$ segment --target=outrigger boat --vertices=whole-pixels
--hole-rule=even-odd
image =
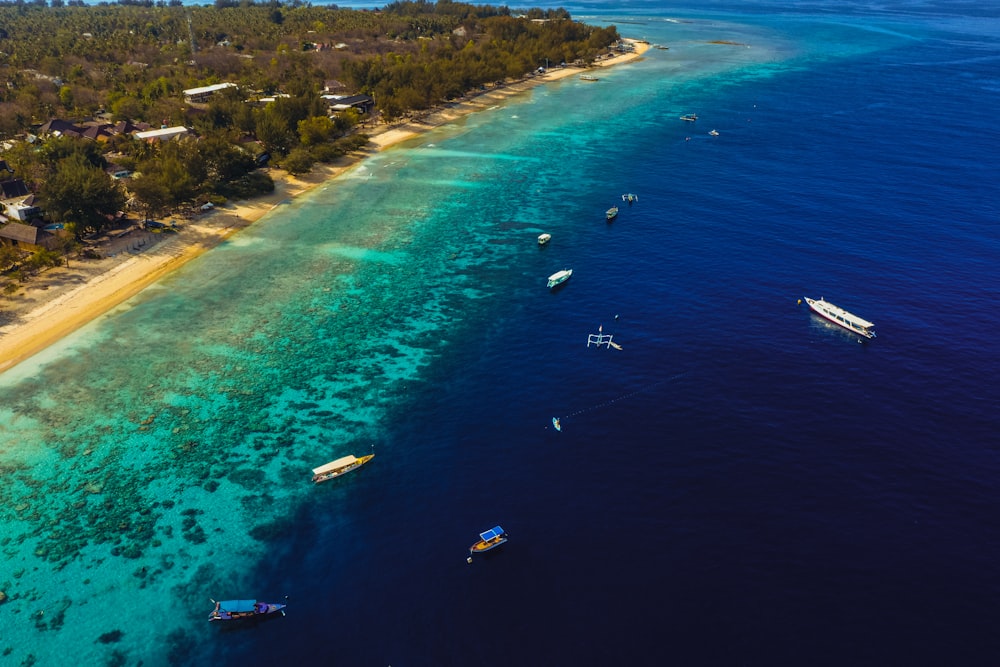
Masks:
[[[374,453],[358,457],[352,455],[344,456],[312,470],[313,474],[312,481],[318,483],[326,481],[340,476],[355,469],[368,462],[374,457]]]
[[[818,300],[805,297],[805,301],[813,311],[828,320],[842,327],[867,338],[872,339],[876,337],[873,323],[856,316],[841,308],[825,301],[822,297]]]
[[[279,613],[284,617],[287,604],[270,603],[253,600],[227,600],[217,602],[213,600],[215,607],[208,617],[208,621],[224,621],[266,617],[272,614]]]
[[[504,530],[498,525],[491,529],[480,534],[480,540],[473,544],[469,549],[470,556],[487,552],[502,545],[507,542],[508,536]]]
[[[614,206],[606,211],[606,218],[609,222],[613,220],[618,216],[619,210],[618,206]]]
[[[638,196],[632,193],[626,193],[622,195],[622,200],[630,204],[634,203],[634,202],[638,201]]]
[[[567,281],[572,276],[572,269],[564,269],[549,276],[547,283],[547,287],[551,289]]]

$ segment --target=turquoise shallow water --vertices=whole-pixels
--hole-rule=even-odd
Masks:
[[[313,650],[332,636],[355,638],[336,650],[340,664],[662,664],[665,627],[678,662],[884,664],[909,645],[908,662],[974,662],[997,648],[988,627],[1000,581],[989,572],[1000,534],[991,509],[1000,496],[994,436],[999,398],[989,370],[1000,366],[994,335],[997,274],[996,133],[984,132],[997,97],[997,19],[936,8],[769,5],[752,14],[718,4],[672,17],[594,13],[585,20],[616,23],[624,34],[671,46],[588,82],[568,78],[369,159],[347,175],[289,204],[45,353],[0,376],[0,468],[5,474],[0,542],[8,567],[0,573],[0,664],[62,664],[62,655],[90,664],[318,663]],[[235,631],[209,626],[210,598],[281,599],[289,595],[288,617]],[[822,296],[876,322],[880,338],[864,344],[795,306],[801,296]],[[310,468],[375,445],[375,461],[336,483],[312,486]],[[512,533],[509,548],[487,561],[465,564],[465,550],[479,532],[499,522]],[[586,349],[586,335],[602,324],[624,351]],[[625,191],[641,195],[611,226],[602,215]],[[549,293],[544,278],[565,266],[575,271],[565,288]],[[558,438],[548,426],[553,414],[565,418]],[[543,230],[554,236],[543,249],[534,240]]]

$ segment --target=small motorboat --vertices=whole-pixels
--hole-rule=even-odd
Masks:
[[[587,81],[597,81],[600,79],[596,76],[587,74],[580,75],[580,80]]]
[[[679,117],[683,121],[692,122],[696,121],[698,117],[697,116],[696,114],[686,114]]]
[[[508,536],[504,530],[498,525],[493,528],[480,534],[480,539],[469,548],[470,560],[472,555],[484,553],[496,548],[507,542]]]
[[[548,243],[551,239],[551,234],[547,233],[543,233],[539,235],[537,240],[539,245],[544,245]]]
[[[714,136],[719,136],[719,132],[717,130],[713,129],[709,131],[709,135]]]
[[[555,430],[561,432],[561,420],[557,417],[553,417],[552,419],[552,423]]]
[[[572,269],[564,269],[549,276],[546,287],[553,288],[567,281],[572,276]]]
[[[219,621],[242,620],[253,618],[263,618],[279,612],[284,617],[287,604],[261,602],[256,600],[227,600],[217,602],[213,600],[215,607],[209,616],[208,621]]]
[[[614,206],[606,211],[606,220],[610,222],[618,216],[619,210],[618,206]]]

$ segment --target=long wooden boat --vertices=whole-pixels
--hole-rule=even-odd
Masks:
[[[867,338],[871,339],[875,338],[874,324],[824,300],[822,296],[818,301],[805,296],[805,300],[813,311],[828,320],[842,327]]]
[[[227,600],[216,602],[215,607],[208,617],[209,621],[220,621],[243,620],[254,618],[262,618],[277,613],[285,615],[286,604],[262,602],[255,600]]]
[[[323,482],[338,477],[351,471],[370,461],[374,457],[374,453],[358,457],[348,455],[337,459],[312,470],[313,475],[312,481],[316,483]]]
[[[508,534],[498,525],[493,528],[480,534],[480,539],[469,548],[470,556],[487,552],[500,546],[508,541]]]

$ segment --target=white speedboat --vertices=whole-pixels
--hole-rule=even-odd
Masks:
[[[549,276],[547,284],[548,288],[553,288],[567,281],[572,276],[572,269],[564,269]]]
[[[717,130],[713,129],[709,131],[709,134],[712,136],[719,136],[719,132]]]
[[[849,312],[824,300],[822,296],[818,301],[807,297],[804,299],[812,310],[826,319],[840,326],[865,337],[871,339],[876,337],[873,323],[856,316]]]
[[[543,245],[548,244],[551,239],[551,234],[547,233],[543,233],[538,236],[538,244]]]

